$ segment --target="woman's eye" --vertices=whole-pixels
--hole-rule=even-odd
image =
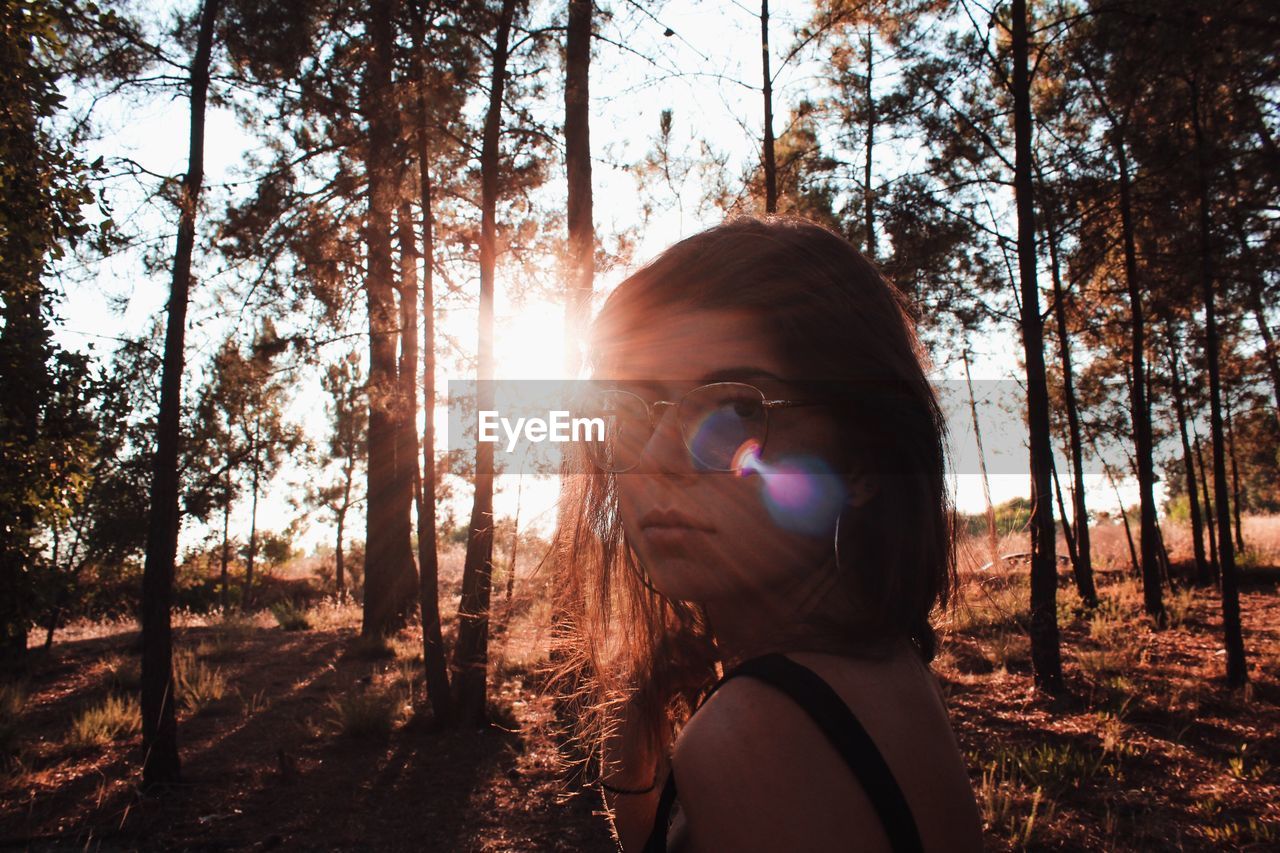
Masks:
[[[759,416],[761,409],[761,405],[759,401],[747,399],[734,401],[731,404],[732,410],[737,417],[744,419],[752,419]]]

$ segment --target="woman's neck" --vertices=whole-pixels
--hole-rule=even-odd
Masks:
[[[728,665],[769,652],[792,650],[801,645],[812,646],[817,639],[806,624],[811,616],[829,606],[833,593],[839,596],[838,577],[832,564],[805,576],[799,582],[781,590],[765,590],[736,597],[704,602],[704,611],[722,663]]]

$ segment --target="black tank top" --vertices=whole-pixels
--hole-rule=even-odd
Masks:
[[[723,676],[701,700],[699,707],[721,686],[731,678],[744,675],[763,680],[788,695],[802,707],[838,750],[858,780],[885,828],[892,849],[897,853],[923,850],[918,829],[902,791],[876,746],[857,718],[834,690],[816,673],[779,653],[770,653],[744,662]],[[652,830],[642,853],[663,853],[666,849],[667,836],[677,792],[674,774],[669,771],[661,794]]]

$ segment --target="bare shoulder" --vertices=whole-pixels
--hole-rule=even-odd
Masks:
[[[796,851],[826,851],[847,847],[850,838],[860,839],[860,850],[889,851],[888,840],[869,800],[822,732],[792,699],[769,685],[751,678],[735,678],[723,685],[687,724],[676,744],[673,761],[682,809],[686,814],[687,850]]]
[[[802,707],[780,690],[754,678],[740,677],[725,683],[688,723],[678,739],[673,760],[691,850],[826,850],[847,848],[849,838],[858,838],[860,850],[889,850],[889,839],[870,801],[839,753]],[[965,767],[932,676],[915,660],[866,661],[821,654],[796,653],[789,656],[823,678],[862,722],[904,792],[927,849],[980,849],[981,826]]]

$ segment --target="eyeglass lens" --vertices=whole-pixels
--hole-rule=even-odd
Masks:
[[[697,387],[681,398],[676,408],[681,436],[695,463],[702,470],[735,471],[735,458],[743,448],[753,444],[758,448],[763,446],[767,430],[767,413],[762,392],[753,386],[740,383],[724,382]],[[649,404],[636,394],[616,389],[605,389],[597,392],[590,409],[605,422],[604,440],[587,442],[592,462],[605,471],[624,472],[636,466],[657,424],[665,414],[665,406],[654,410],[652,423]]]

